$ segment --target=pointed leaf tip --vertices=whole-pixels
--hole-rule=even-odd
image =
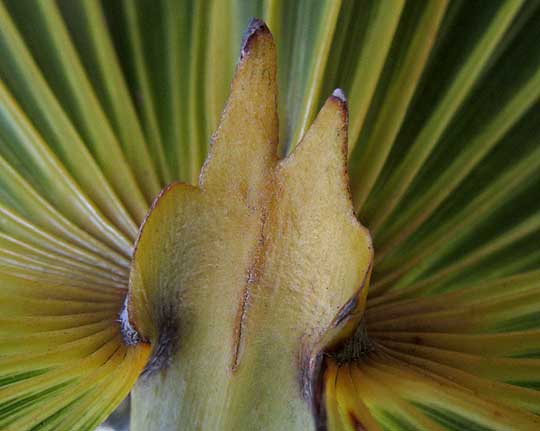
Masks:
[[[342,89],[338,88],[337,88],[333,91],[332,96],[340,100],[341,102],[346,103],[347,103],[347,100],[345,94]]]
[[[249,23],[247,28],[243,35],[241,47],[241,55],[240,57],[242,60],[249,51],[251,42],[254,38],[256,36],[264,33],[271,34],[266,24],[261,20],[257,18],[252,18]]]
[[[209,153],[201,174],[199,183],[202,188],[211,188],[222,191],[221,196],[229,196],[232,192],[237,198],[246,199],[250,206],[259,200],[260,195],[257,191],[267,179],[277,156],[278,135],[279,131],[277,114],[276,47],[272,37],[266,25],[261,20],[252,20],[245,34],[241,57],[237,65],[228,99],[218,127],[212,138]]]
[[[347,100],[345,94],[342,89],[336,88],[332,93],[332,94],[328,99],[328,101],[332,101],[336,102],[338,106],[344,121],[344,124],[347,125],[348,123],[348,105]],[[344,143],[347,145],[347,142]]]

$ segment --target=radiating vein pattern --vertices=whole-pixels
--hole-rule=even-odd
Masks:
[[[124,346],[117,320],[126,293],[133,243],[150,203],[159,190],[174,180],[195,184],[229,89],[242,33],[252,15],[265,19],[274,35],[278,52],[280,152],[291,153],[333,88],[343,88],[349,101],[349,159],[350,187],[358,218],[373,233],[375,260],[365,319],[364,348],[348,359],[331,351],[324,368],[321,414],[330,430],[540,430],[540,48],[540,1],[380,0],[222,0],[121,0],[0,0],[0,430],[91,430],[104,419],[130,390],[150,354],[148,345]]]

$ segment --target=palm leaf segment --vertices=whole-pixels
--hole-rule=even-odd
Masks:
[[[324,377],[324,399],[320,407],[330,429],[538,429],[540,369],[539,272],[540,216],[537,197],[540,189],[540,53],[535,43],[540,37],[540,11],[538,1],[471,2],[333,1],[284,3],[273,1],[239,2],[182,2],[8,1],[0,3],[0,243],[1,287],[0,427],[8,429],[90,429],[102,420],[129,390],[150,354],[147,345],[125,346],[115,321],[125,295],[132,245],[152,197],[173,179],[194,183],[228,91],[241,30],[250,15],[265,17],[278,45],[282,153],[289,152],[311,123],[323,97],[337,86],[344,88],[350,100],[350,175],[354,203],[360,219],[373,233],[376,255],[365,321],[370,342],[347,346],[328,357]]]

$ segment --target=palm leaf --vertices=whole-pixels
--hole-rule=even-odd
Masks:
[[[372,231],[376,257],[363,325],[344,345],[327,350],[323,367],[323,390],[316,414],[328,429],[510,429],[531,430],[539,428],[540,322],[538,317],[540,268],[540,49],[540,4],[537,0],[465,1],[333,0],[286,2],[281,0],[137,1],[3,0],[0,7],[0,429],[92,429],[108,415],[132,387],[150,355],[149,345],[125,343],[117,320],[126,295],[133,248],[140,225],[158,191],[175,179],[195,185],[229,90],[243,30],[252,15],[266,19],[277,44],[281,157],[292,152],[335,87],[343,88],[349,100],[349,174],[353,201],[359,220]]]

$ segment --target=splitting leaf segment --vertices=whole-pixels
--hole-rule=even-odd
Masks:
[[[143,380],[134,393],[135,403],[152,404],[151,413],[135,412],[136,422],[168,429],[175,427],[174,418],[181,414],[183,429],[307,429],[313,427],[314,416],[311,407],[312,380],[317,376],[322,349],[344,331],[351,332],[364,310],[372,258],[371,241],[367,230],[360,225],[353,214],[346,171],[347,108],[342,92],[337,91],[330,97],[295,151],[283,160],[277,158],[276,58],[274,42],[265,24],[254,20],[247,31],[229,97],[197,187],[177,183],[167,187],[156,200],[143,226],[136,246],[130,278],[129,315],[137,330],[154,345],[154,362],[163,370]],[[160,402],[166,394],[177,391],[180,380],[183,387],[174,399],[174,406]],[[208,393],[205,382],[212,382],[212,390]]]

